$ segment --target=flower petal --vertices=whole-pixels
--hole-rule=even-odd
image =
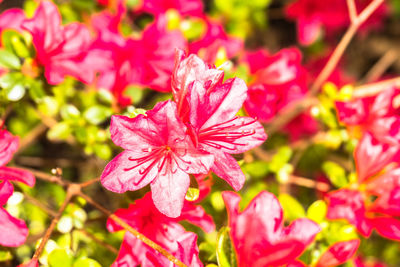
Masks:
[[[400,221],[396,219],[389,217],[377,217],[372,219],[372,223],[378,233],[384,237],[387,238],[395,240],[400,241]]]
[[[10,247],[16,247],[22,245],[25,241],[28,234],[28,230],[24,221],[13,217],[4,209],[0,207],[0,245]]]
[[[150,152],[139,152],[127,150],[121,153],[106,165],[101,176],[101,182],[104,187],[109,190],[118,193],[137,190],[149,184],[158,174],[158,170],[156,164],[159,160],[156,158],[152,158]],[[148,158],[147,161],[140,160]]]
[[[190,183],[189,175],[185,172],[177,168],[175,172],[168,170],[161,170],[158,175],[151,183],[151,188],[153,201],[158,210],[165,215],[169,217],[175,218],[181,215],[182,210],[186,193],[189,187]]]
[[[316,266],[317,267],[328,267],[341,265],[353,257],[357,250],[360,244],[360,240],[356,239],[347,241],[339,242],[338,242],[329,247],[327,251],[323,253],[318,262]]]
[[[305,218],[301,218],[294,221],[286,228],[285,227],[284,233],[286,237],[286,238],[293,239],[297,240],[303,243],[305,247],[311,244],[315,237],[321,230],[321,229],[318,224],[311,220]]]
[[[237,191],[242,188],[246,178],[236,160],[230,155],[224,152],[215,154],[215,159],[214,164],[211,169],[217,176],[225,180],[233,189]]]
[[[0,166],[3,166],[7,164],[11,159],[13,155],[18,148],[19,144],[19,139],[18,137],[14,137],[12,134],[5,130],[0,130]]]
[[[0,182],[0,206],[2,206],[6,204],[9,198],[13,193],[13,187],[9,181],[5,180],[5,181]]]
[[[34,186],[36,180],[34,176],[31,172],[22,169],[11,167],[0,167],[0,180],[7,180],[21,182],[31,187]]]

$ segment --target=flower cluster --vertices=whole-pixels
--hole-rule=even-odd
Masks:
[[[168,101],[160,102],[151,110],[132,118],[121,116],[113,116],[110,128],[112,141],[126,150],[108,164],[101,177],[102,184],[109,190],[120,193],[137,190],[150,183],[155,206],[164,214],[171,217],[178,217],[183,207],[184,199],[190,183],[189,174],[206,174],[211,170],[220,177],[225,180],[236,190],[240,190],[245,181],[245,177],[237,162],[230,154],[242,153],[264,142],[267,138],[262,125],[252,118],[236,116],[247,96],[247,85],[241,80],[236,78],[223,81],[223,72],[209,66],[193,54],[186,58],[180,50],[177,54],[174,72],[172,78],[172,87],[175,101]]]

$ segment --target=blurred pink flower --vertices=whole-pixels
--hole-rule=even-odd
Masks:
[[[155,207],[149,192],[141,199],[137,200],[126,209],[120,209],[116,211],[115,215],[124,220],[130,225],[141,233],[167,250],[176,257],[187,265],[195,267],[199,266],[203,266],[198,257],[197,237],[194,233],[186,231],[178,222],[184,220],[200,227],[207,232],[215,230],[215,226],[211,217],[207,215],[201,206],[196,206],[185,201],[181,216],[177,218],[171,218],[164,215]],[[157,266],[163,267],[171,264],[167,258],[160,254],[152,248],[146,245],[129,232],[126,232],[119,254],[112,266],[135,266],[139,265],[144,267]],[[111,219],[107,222],[107,229],[112,232],[123,230],[124,229]]]
[[[250,203],[245,210],[239,213],[239,207],[240,197],[236,193],[230,192],[223,192],[222,195],[228,211],[228,220],[231,231],[231,235],[238,258],[238,266],[245,266],[261,267],[268,266],[280,266],[290,264],[289,266],[301,266],[301,262],[294,262],[312,242],[317,234],[321,231],[320,227],[314,222],[308,219],[298,219],[292,222],[288,227],[284,227],[283,223],[282,208],[279,202],[273,194],[263,191],[256,196]]]

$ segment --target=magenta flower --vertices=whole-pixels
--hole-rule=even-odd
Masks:
[[[263,143],[267,137],[261,124],[254,119],[249,117],[240,117],[236,116],[247,96],[247,87],[243,80],[236,78],[222,82],[223,72],[209,67],[199,58],[193,54],[185,59],[179,58],[179,54],[172,81],[172,85],[174,96],[178,106],[178,113],[187,126],[191,137],[196,147],[201,151],[205,151],[214,155],[215,159],[214,163],[211,169],[216,175],[225,180],[236,190],[241,189],[245,180],[245,177],[237,162],[230,154],[235,154],[242,153]]]
[[[358,249],[361,241],[357,239],[353,239],[353,240],[337,242],[331,246],[322,254],[317,263],[315,267],[329,267],[338,266],[345,263],[353,257]]]
[[[287,17],[297,21],[297,29],[299,42],[304,45],[309,45],[316,41],[321,35],[325,28],[325,35],[336,33],[340,30],[346,28],[350,23],[346,0],[327,0],[323,1],[315,0],[298,0],[288,5],[286,11]],[[367,21],[361,28],[365,30],[379,27],[388,10],[387,6],[382,5]],[[359,12],[368,5],[370,1],[360,0],[355,0],[356,6]]]
[[[13,29],[18,31],[22,30],[21,26],[25,19],[25,15],[22,9],[13,8],[11,9],[6,10],[0,14],[0,32],[7,29]]]
[[[141,1],[141,5],[135,10],[138,12],[143,12],[152,14],[157,17],[157,16],[165,14],[169,9],[174,9],[184,16],[188,15],[191,16],[197,16],[199,17],[203,15],[203,4],[201,0],[144,0],[146,1]]]
[[[294,262],[314,239],[317,233],[321,231],[320,227],[314,222],[308,219],[299,219],[294,221],[287,227],[283,227],[283,221],[282,208],[279,202],[273,194],[263,191],[256,196],[250,203],[244,211],[239,212],[239,208],[240,196],[232,192],[224,192],[222,193],[228,212],[228,218],[231,236],[237,253],[239,266],[251,266],[255,267],[272,266],[280,266],[288,264],[293,264],[290,266],[299,266],[300,262]]]
[[[201,206],[196,206],[186,201],[180,217],[174,219],[166,216],[159,212],[153,203],[149,192],[142,199],[136,200],[135,204],[131,204],[128,209],[120,209],[114,214],[124,220],[137,230],[167,250],[176,257],[187,265],[195,267],[199,266],[203,266],[198,257],[197,237],[194,233],[186,231],[178,222],[184,220],[200,227],[207,232],[215,230],[215,226],[211,217],[207,215]],[[167,259],[135,237],[131,233],[127,232],[122,243],[119,254],[112,266],[135,266],[139,265],[144,267],[157,266],[163,267],[172,264]],[[118,231],[124,229],[112,220],[110,218],[107,223],[108,230],[112,232]]]
[[[77,23],[72,23],[65,26],[61,25],[61,16],[56,5],[49,1],[42,1],[35,13],[32,19],[28,19],[23,23],[22,28],[26,30],[32,34],[33,42],[36,49],[36,56],[38,63],[45,67],[45,76],[50,84],[58,84],[62,82],[67,75],[73,76],[83,82],[90,83],[94,77],[94,72],[93,67],[86,59],[87,51],[91,43],[91,38],[89,30],[83,24]]]
[[[107,165],[101,176],[101,183],[110,191],[122,193],[128,190],[132,191],[140,189],[150,183],[152,193],[152,197],[156,207],[164,214],[170,217],[178,217],[182,209],[185,195],[189,186],[190,181],[188,173],[198,174],[208,172],[214,161],[214,157],[208,153],[199,151],[194,147],[190,138],[186,133],[186,126],[177,118],[176,104],[170,101],[165,101],[158,104],[144,115],[139,115],[133,119],[122,116],[113,116],[110,128],[112,141],[126,150],[120,154]]]
[[[24,221],[13,217],[3,208],[9,198],[13,193],[13,187],[10,181],[22,182],[32,187],[35,183],[35,178],[31,173],[17,168],[5,167],[5,166],[11,159],[13,154],[18,148],[19,138],[13,136],[5,130],[0,130],[0,204],[0,245],[10,247],[16,247],[22,245],[25,241],[28,234],[28,230]]]
[[[220,49],[224,49],[226,53],[227,58],[230,59],[236,56],[243,49],[244,43],[241,39],[234,37],[228,35],[221,24],[215,21],[207,20],[207,30],[200,40],[197,40],[189,44],[189,53],[198,54],[206,63],[214,64],[217,58],[217,54]]]

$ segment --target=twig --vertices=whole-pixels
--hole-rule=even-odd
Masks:
[[[24,137],[20,140],[19,148],[18,149],[18,153],[22,151],[31,144],[35,141],[36,141],[38,137],[44,133],[47,129],[47,126],[41,123],[38,125],[32,130]]]
[[[22,167],[18,166],[18,168],[31,172],[35,177],[45,181],[58,184],[62,186],[66,186],[71,183],[68,183],[70,182],[64,180],[57,176],[51,175],[47,173],[39,171],[34,169]]]
[[[49,215],[53,217],[55,217],[57,216],[57,212],[54,211],[38,200],[31,196],[25,193],[23,193],[25,199],[41,209]]]
[[[91,185],[100,181],[100,178],[98,178],[100,177],[96,178],[80,183],[81,188],[83,188]]]
[[[66,197],[64,201],[60,207],[55,217],[53,218],[49,227],[46,231],[45,234],[42,239],[32,258],[33,259],[38,259],[44,248],[52,233],[54,229],[65,209],[74,195],[75,195],[74,189],[71,185],[68,189]]]
[[[298,176],[292,175],[290,175],[289,180],[286,182],[289,183],[294,184],[305,187],[317,189],[317,190],[325,192],[329,191],[330,187],[330,185],[326,183],[316,181],[306,178]]]
[[[293,102],[280,111],[273,121],[266,130],[268,134],[272,134],[279,130],[299,114],[310,106],[310,102],[318,92],[318,91],[337,65],[345,50],[360,26],[364,23],[375,10],[382,4],[384,0],[373,0],[351,23],[349,27],[322,70],[312,85],[307,96],[299,100]]]
[[[180,267],[187,267],[186,265],[171,254],[166,250],[156,243],[149,239],[145,236],[136,230],[128,224],[123,220],[102,206],[87,195],[81,192],[79,196],[83,198],[90,204],[113,220],[125,229],[131,233],[137,238],[147,245],[158,251],[160,253],[173,263]]]
[[[394,87],[400,87],[400,77],[396,77],[396,78],[386,80],[374,83],[364,85],[354,88],[353,95],[354,98],[358,98],[372,96],[376,95],[381,92],[393,86]]]
[[[390,49],[392,50],[387,51],[375,64],[368,72],[363,80],[363,81],[367,82],[371,82],[375,81],[381,77],[385,72],[398,58],[398,54],[396,50],[394,49]]]
[[[351,22],[354,23],[355,19],[356,21],[357,16],[357,12],[354,0],[347,0],[347,5],[349,10],[349,14]]]
[[[101,240],[94,235],[87,231],[83,229],[79,229],[78,231],[82,233],[88,237],[90,238],[97,243],[101,245],[111,252],[115,254],[118,254],[118,250],[114,247],[111,245],[107,243],[102,240]]]

